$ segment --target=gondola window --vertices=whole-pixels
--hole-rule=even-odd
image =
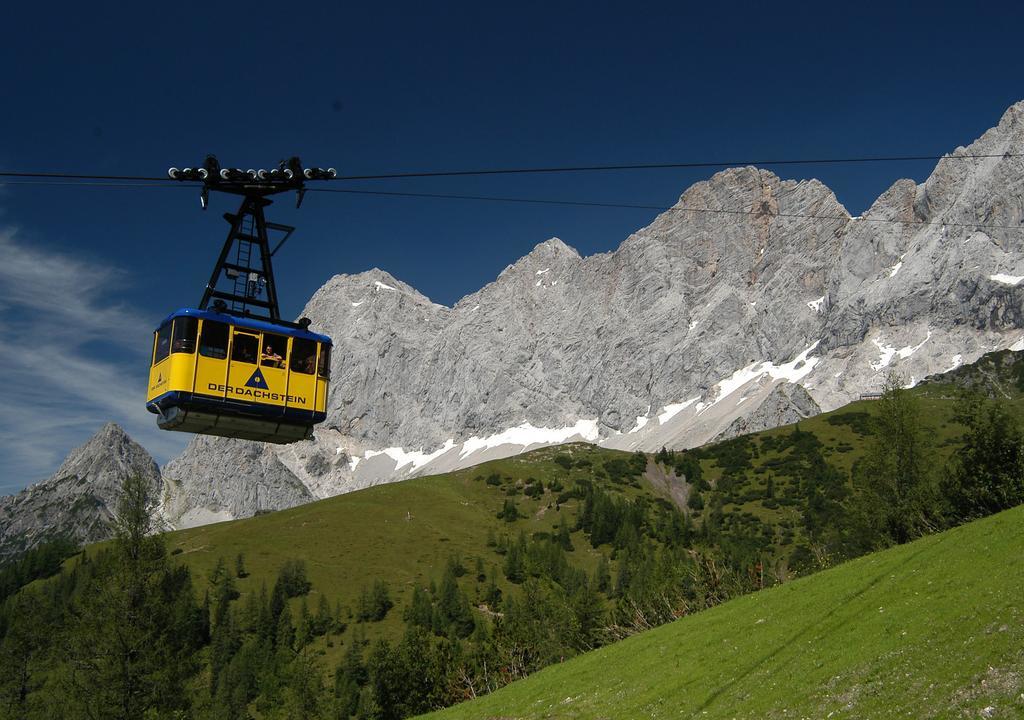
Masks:
[[[200,345],[200,354],[206,357],[217,359],[224,359],[227,357],[228,339],[228,325],[210,320],[205,320],[202,329]]]
[[[173,325],[173,338],[171,348],[171,352],[176,353],[194,353],[196,346],[196,339],[198,328],[198,321],[194,318],[175,318]]]
[[[285,368],[285,358],[287,351],[287,338],[281,336],[268,333],[264,333],[263,338],[263,349],[261,355],[261,365],[268,367],[279,368]]]
[[[171,339],[171,323],[167,323],[158,330],[157,335],[153,363],[155,365],[168,357],[170,351]]]
[[[293,342],[290,367],[291,371],[303,374],[313,374],[314,372],[316,353],[316,342],[307,339],[295,338]]]
[[[321,344],[319,357],[318,370],[319,377],[328,378],[330,375],[330,362],[331,346]]]
[[[232,354],[232,361],[255,364],[257,359],[258,339],[256,336],[240,333],[235,333]]]

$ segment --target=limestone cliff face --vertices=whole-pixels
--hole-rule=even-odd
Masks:
[[[303,313],[335,341],[328,420],[310,441],[273,449],[228,441],[199,439],[166,468],[165,508],[172,519],[234,517],[419,474],[448,470],[547,443],[581,439],[627,449],[681,447],[834,408],[880,386],[893,370],[910,382],[973,360],[990,350],[1024,345],[1024,246],[1020,243],[1024,201],[1024,103],[1018,103],[976,143],[949,154],[922,185],[900,179],[861,216],[853,219],[829,189],[816,180],[789,181],[753,167],[728,169],[686,190],[676,205],[610,252],[584,258],[556,238],[542,243],[485,287],[448,309],[381,270],[332,277],[311,299]]]
[[[105,539],[110,536],[109,524],[114,515],[123,483],[127,478],[136,475],[145,479],[150,489],[153,503],[158,503],[161,487],[160,472],[152,457],[116,424],[108,423],[84,445],[71,452],[53,476],[12,496],[0,497],[0,557],[34,547],[49,536],[59,533],[83,544]]]
[[[715,440],[724,440],[785,425],[796,423],[803,419],[819,414],[820,408],[810,395],[801,385],[787,382],[777,385],[759,406],[750,413],[736,418]]]
[[[307,487],[286,468],[268,445],[249,441],[196,435],[182,455],[164,467],[165,488],[161,499],[164,517],[175,527],[188,527],[253,515],[259,512],[295,506],[315,499]],[[187,479],[188,485],[182,485],[182,479]]]

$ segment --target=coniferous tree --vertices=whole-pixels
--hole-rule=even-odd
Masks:
[[[458,584],[454,569],[450,564],[445,573],[440,586],[437,608],[442,630],[446,631],[450,630],[460,638],[468,637],[473,629],[473,618],[468,601]]]
[[[571,539],[570,530],[566,518],[563,514],[560,518],[557,535],[557,541],[559,545],[564,551],[569,552],[573,551],[574,547]]]
[[[405,622],[409,625],[431,628],[433,623],[433,605],[430,597],[426,591],[417,585],[414,587],[411,599],[410,604],[406,609],[404,615]]]
[[[497,582],[497,570],[495,566],[492,566],[487,585],[484,594],[484,599],[488,606],[492,611],[496,611],[500,606],[502,598],[502,592]]]
[[[332,631],[334,622],[329,603],[324,595],[321,594],[318,601],[317,609],[314,621],[314,635],[324,635]]]
[[[602,553],[595,572],[595,586],[598,591],[607,594],[611,589],[611,576],[609,563],[606,557]]]
[[[303,648],[312,640],[314,633],[313,625],[307,602],[305,597],[303,597],[300,606],[299,621],[296,627],[296,645],[297,649]]]
[[[0,716],[12,718],[28,718],[32,701],[30,694],[39,689],[46,681],[45,673],[48,651],[47,645],[42,640],[48,636],[56,622],[49,603],[43,595],[31,589],[24,589],[9,601],[5,609],[10,619],[9,628],[0,644]]]
[[[275,632],[280,615],[287,603],[287,598],[283,584],[279,577],[274,586],[270,599],[269,607],[270,611],[270,618],[273,629],[272,634]]]
[[[219,617],[213,628],[210,644],[210,690],[212,696],[216,694],[221,674],[241,645],[241,634],[233,613],[228,609],[222,614],[218,612]]]
[[[235,573],[237,578],[243,579],[249,576],[245,566],[244,558],[244,554],[240,552],[237,555],[235,561]]]
[[[98,562],[72,611],[68,639],[63,711],[66,717],[81,716],[98,719],[136,720],[152,710],[168,713],[190,707],[184,684],[195,671],[194,647],[187,645],[194,632],[181,633],[175,625],[174,601],[178,592],[192,592],[191,584],[179,580],[165,592],[164,582],[168,577],[167,555],[162,536],[154,534],[157,522],[149,501],[147,481],[134,475],[125,481],[115,515],[113,548],[102,563]]]
[[[352,640],[347,646],[341,662],[335,672],[334,691],[338,718],[347,718],[355,714],[359,705],[361,687],[367,682],[367,672],[362,660],[362,643],[354,636]]]
[[[291,651],[295,643],[295,630],[289,606],[285,604],[278,618],[275,634],[275,645],[279,651]]]
[[[510,543],[505,557],[504,566],[504,574],[509,581],[515,583],[521,583],[525,578],[525,540],[521,537],[519,542]]]

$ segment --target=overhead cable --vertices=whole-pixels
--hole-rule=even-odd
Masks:
[[[1024,155],[1012,153],[993,154],[958,154],[891,156],[855,156],[849,157],[740,160],[689,161],[665,163],[639,163],[569,166],[550,166],[507,168],[483,168],[464,170],[418,171],[403,171],[378,174],[338,175],[336,180],[366,180],[536,174],[633,171],[646,170],[709,168],[720,167],[812,165],[934,161],[949,160],[954,161],[1017,158]],[[151,181],[168,182],[170,178],[157,176],[107,175],[99,174],[75,174],[59,172],[24,171],[0,171],[0,177],[22,178],[130,181]]]

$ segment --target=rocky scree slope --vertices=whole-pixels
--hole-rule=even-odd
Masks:
[[[833,408],[881,387],[891,370],[910,383],[971,361],[990,350],[1024,347],[1024,256],[1021,228],[1024,204],[1024,102],[1016,104],[979,140],[944,157],[924,184],[898,180],[861,217],[852,217],[828,188],[816,180],[792,181],[753,167],[728,169],[690,187],[673,207],[612,251],[584,258],[557,238],[542,243],[485,287],[450,308],[437,304],[382,270],[333,277],[313,296],[302,313],[336,341],[328,419],[311,441],[266,450],[242,441],[198,438],[166,470],[168,515],[173,522],[242,516],[303,501],[303,488],[318,498],[419,474],[445,471],[549,443],[584,440],[624,449],[679,448]],[[258,501],[249,487],[265,466],[270,474]]]
[[[124,479],[137,474],[146,480],[153,504],[158,503],[162,486],[159,468],[151,456],[116,424],[108,423],[87,442],[70,453],[61,466],[50,478],[27,488],[16,495],[0,497],[0,559],[35,546],[54,533],[59,533],[82,544],[103,540],[110,536],[109,523],[113,517]]]

